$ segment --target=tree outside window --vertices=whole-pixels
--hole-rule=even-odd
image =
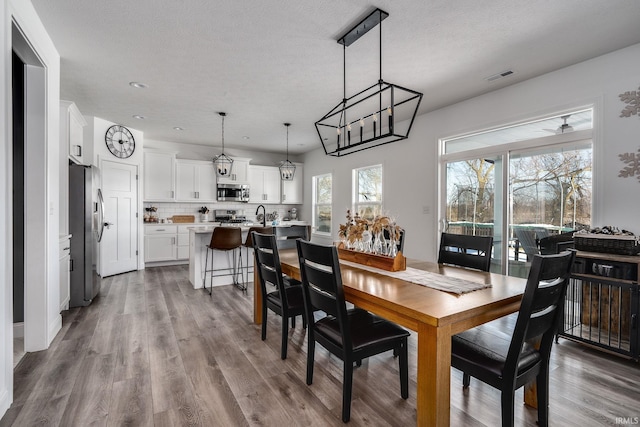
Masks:
[[[381,215],[382,211],[382,165],[375,165],[354,170],[354,211],[366,219],[372,219],[377,215]]]

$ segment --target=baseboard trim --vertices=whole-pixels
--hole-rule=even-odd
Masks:
[[[62,316],[60,315],[59,314],[51,324],[50,323],[47,347],[48,348],[55,337],[62,327]]]
[[[0,418],[2,418],[10,407],[11,403],[8,390],[4,389],[0,395]]]

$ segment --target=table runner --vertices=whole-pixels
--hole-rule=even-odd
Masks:
[[[344,260],[340,260],[341,264],[388,276],[434,289],[459,295],[466,293],[491,287],[491,284],[480,283],[458,278],[446,276],[440,274],[408,267],[403,271],[392,272]]]

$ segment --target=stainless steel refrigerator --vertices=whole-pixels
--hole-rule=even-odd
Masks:
[[[70,252],[71,258],[70,287],[70,307],[88,306],[100,291],[100,281],[95,271],[94,255],[96,234],[92,226],[94,213],[98,210],[92,199],[92,172],[91,167],[74,164],[70,164],[69,169],[69,229],[71,236]]]

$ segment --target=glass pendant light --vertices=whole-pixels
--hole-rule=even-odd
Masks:
[[[234,160],[224,154],[224,121],[226,114],[225,112],[220,112],[218,113],[222,118],[222,153],[219,155],[213,158],[213,162],[216,166],[216,175],[220,177],[227,177],[231,175],[231,171]]]
[[[289,161],[288,156],[289,129],[290,123],[283,123],[287,130],[286,149],[286,160],[281,162],[279,168],[280,172],[281,180],[286,181],[292,181],[295,173],[296,167],[293,163]]]

